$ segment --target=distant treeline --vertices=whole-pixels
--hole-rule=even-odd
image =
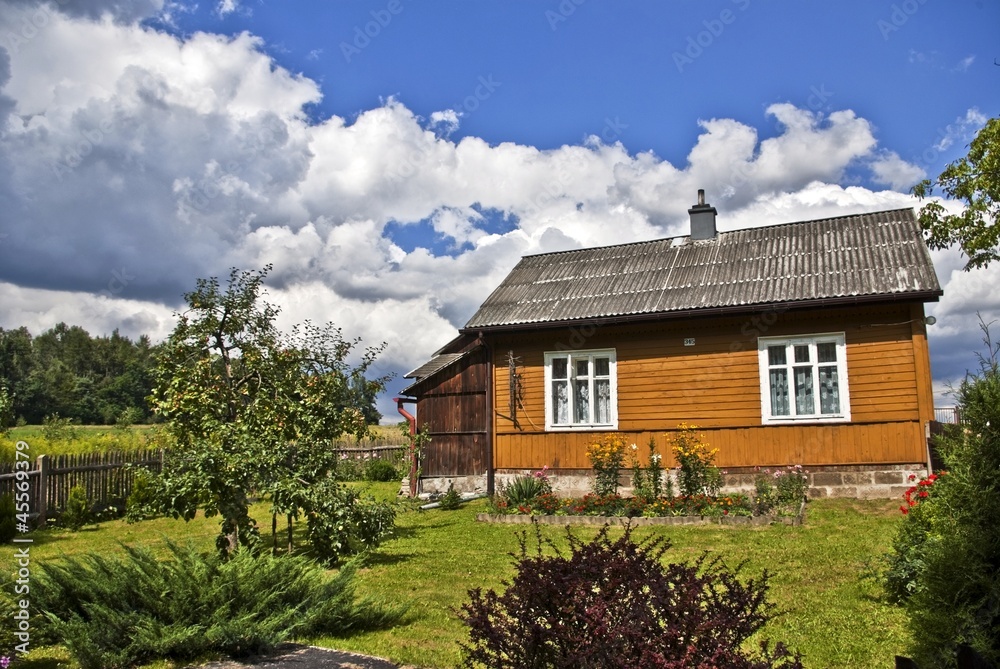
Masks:
[[[92,337],[83,327],[59,324],[35,337],[24,327],[11,330],[0,329],[0,392],[5,388],[11,402],[13,418],[20,423],[39,424],[47,417],[59,415],[80,424],[113,424],[118,422],[143,423],[153,421],[147,398],[151,391],[156,348],[145,334],[133,341],[115,331],[109,336]]]
[[[147,399],[152,391],[157,354],[163,344],[151,345],[149,336],[143,335],[134,341],[114,331],[110,336],[93,337],[83,328],[61,323],[35,337],[25,327],[9,330],[0,329],[0,406],[0,419],[0,423],[41,424],[48,418],[70,419],[77,424],[150,423],[156,421]],[[376,409],[376,390],[363,383],[350,384],[356,398],[354,406],[360,406],[368,424],[377,424],[382,416]]]

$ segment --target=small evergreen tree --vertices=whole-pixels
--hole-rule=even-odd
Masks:
[[[935,480],[932,491],[920,503],[920,513],[907,513],[889,558],[890,574],[894,565],[907,578],[907,590],[896,589],[895,595],[904,597],[914,644],[912,654],[922,669],[954,668],[960,647],[969,646],[996,666],[1000,663],[1000,526],[1000,401],[1000,344],[992,343],[987,325],[982,324],[987,353],[980,356],[980,372],[967,376],[956,393],[963,421],[960,427],[939,440],[938,446],[948,474]]]

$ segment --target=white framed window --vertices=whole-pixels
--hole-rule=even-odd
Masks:
[[[845,422],[850,420],[850,405],[847,370],[845,337],[843,332],[791,337],[763,337],[758,340],[762,411],[763,424],[771,424],[794,422]]]
[[[614,348],[599,350],[548,352],[544,354],[546,430],[591,429],[612,430],[617,429],[617,400],[616,357]]]

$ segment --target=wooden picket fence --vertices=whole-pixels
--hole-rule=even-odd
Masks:
[[[114,505],[124,506],[124,502],[131,492],[136,470],[141,467],[156,472],[161,472],[164,452],[161,448],[129,452],[117,451],[76,455],[38,456],[29,470],[22,470],[21,480],[27,482],[31,513],[37,525],[44,526],[47,516],[60,513],[65,509],[70,490],[78,485],[84,487],[89,501],[95,507]],[[13,463],[0,464],[0,494],[17,492],[18,473]]]

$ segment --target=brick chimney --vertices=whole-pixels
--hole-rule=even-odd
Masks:
[[[688,210],[690,217],[691,240],[698,240],[715,239],[717,231],[716,224],[717,210],[713,207],[705,203],[705,193],[704,189],[698,189],[698,203]]]

